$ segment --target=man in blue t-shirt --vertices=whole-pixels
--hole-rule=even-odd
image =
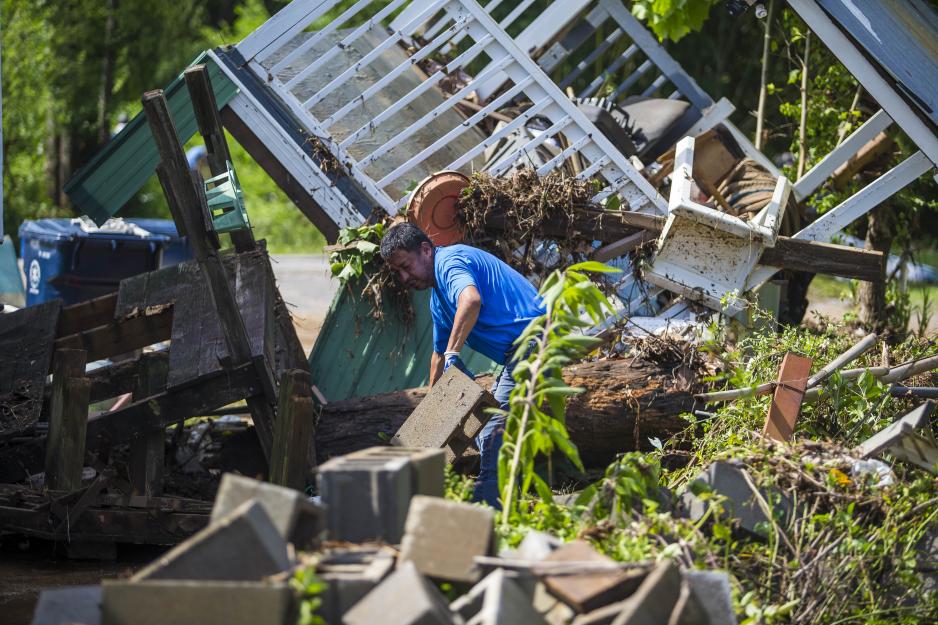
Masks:
[[[454,366],[469,374],[459,355],[464,344],[504,366],[492,393],[503,409],[507,409],[510,392],[515,384],[513,377],[515,342],[531,320],[543,314],[544,308],[535,288],[522,275],[488,252],[462,244],[436,248],[421,229],[411,223],[400,223],[389,229],[381,243],[381,256],[406,287],[421,290],[432,288],[431,311],[433,323],[433,353],[431,357],[429,378],[431,387],[447,369]],[[504,417],[492,417],[476,439],[481,454],[481,468],[474,494],[474,499],[498,507],[497,462],[504,426]]]

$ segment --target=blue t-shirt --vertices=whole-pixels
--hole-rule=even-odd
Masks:
[[[466,340],[467,345],[498,363],[503,363],[513,350],[513,343],[521,334],[531,320],[543,314],[545,310],[535,287],[519,273],[490,253],[467,245],[459,244],[435,248],[434,266],[436,285],[433,289],[430,306],[433,323],[433,345],[436,352],[442,354],[446,349],[453,325],[459,295],[466,286],[476,286],[482,300],[478,320]]]

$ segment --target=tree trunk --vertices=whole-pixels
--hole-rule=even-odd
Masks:
[[[115,14],[117,6],[117,0],[108,0],[107,4],[104,37],[101,72],[98,101],[98,117],[97,121],[98,131],[98,145],[102,146],[107,143],[110,138],[110,121],[109,116],[114,77],[114,71],[116,51],[114,43]]]
[[[697,375],[685,368],[659,365],[648,361],[628,358],[584,363],[565,368],[564,377],[568,384],[586,388],[585,392],[568,402],[566,424],[586,466],[603,466],[621,452],[650,447],[649,437],[666,437],[683,429],[686,425],[678,415],[693,408],[693,393],[698,390]],[[316,432],[317,453],[320,461],[386,442],[397,430],[426,394],[426,387],[330,403],[325,406]],[[487,388],[493,383],[490,375],[477,380]]]
[[[886,305],[886,280],[879,282],[859,282],[858,295],[860,310],[860,321],[875,331],[880,332],[885,329],[888,323],[888,315]],[[865,248],[880,251],[888,254],[893,238],[894,215],[892,206],[882,203],[869,213],[867,219],[868,225],[865,243]]]

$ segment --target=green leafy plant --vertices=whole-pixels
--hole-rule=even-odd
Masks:
[[[330,254],[329,262],[332,275],[340,280],[343,285],[351,281],[364,276],[375,268],[373,264],[379,255],[380,243],[385,231],[385,225],[380,223],[341,229],[335,248]]]
[[[711,7],[719,2],[719,0],[634,0],[632,4],[632,13],[639,19],[645,21],[655,34],[662,40],[667,39],[677,41],[693,31],[699,30],[708,17]]]
[[[516,385],[509,398],[509,408],[506,414],[506,424],[503,443],[499,456],[499,488],[502,495],[503,509],[502,522],[506,523],[519,508],[516,492],[524,496],[533,484],[542,501],[549,502],[553,499],[549,485],[535,472],[535,460],[542,455],[549,457],[556,447],[582,472],[583,466],[576,447],[571,441],[565,426],[565,404],[568,397],[580,393],[584,389],[567,386],[561,375],[561,367],[581,358],[599,343],[599,339],[583,334],[579,331],[603,320],[605,312],[613,311],[610,302],[586,273],[609,273],[618,271],[600,263],[591,261],[572,265],[564,271],[555,271],[542,284],[540,294],[546,310],[545,314],[533,320],[517,340],[515,358],[519,361],[514,371]]]
[[[290,585],[299,596],[299,613],[297,625],[327,625],[325,620],[317,614],[322,602],[320,596],[325,590],[328,585],[316,575],[315,566],[307,566],[297,570],[290,581]]]

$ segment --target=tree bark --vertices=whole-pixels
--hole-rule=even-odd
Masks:
[[[579,449],[581,457],[587,466],[604,466],[620,452],[650,448],[649,437],[667,437],[686,427],[679,414],[693,409],[693,395],[699,387],[697,376],[685,367],[662,366],[645,360],[628,358],[584,363],[565,368],[564,379],[570,385],[584,387],[586,391],[568,402],[566,423],[572,439]],[[427,393],[426,387],[329,403],[324,406],[316,434],[317,454],[320,461],[376,445],[383,445],[398,429]],[[491,387],[492,377],[485,376],[476,380],[485,387]]]
[[[888,323],[888,313],[886,305],[886,280],[878,282],[860,282],[858,288],[858,296],[860,308],[860,321],[875,331],[880,332],[884,330]],[[864,248],[883,252],[888,254],[893,238],[894,215],[892,207],[887,204],[881,204],[869,213],[867,219],[868,228]]]
[[[105,145],[110,138],[110,121],[109,117],[113,87],[116,51],[114,43],[115,15],[117,7],[117,0],[108,0],[107,4],[101,70],[101,75],[98,100],[98,117],[97,121],[98,131],[97,137],[99,146]]]

